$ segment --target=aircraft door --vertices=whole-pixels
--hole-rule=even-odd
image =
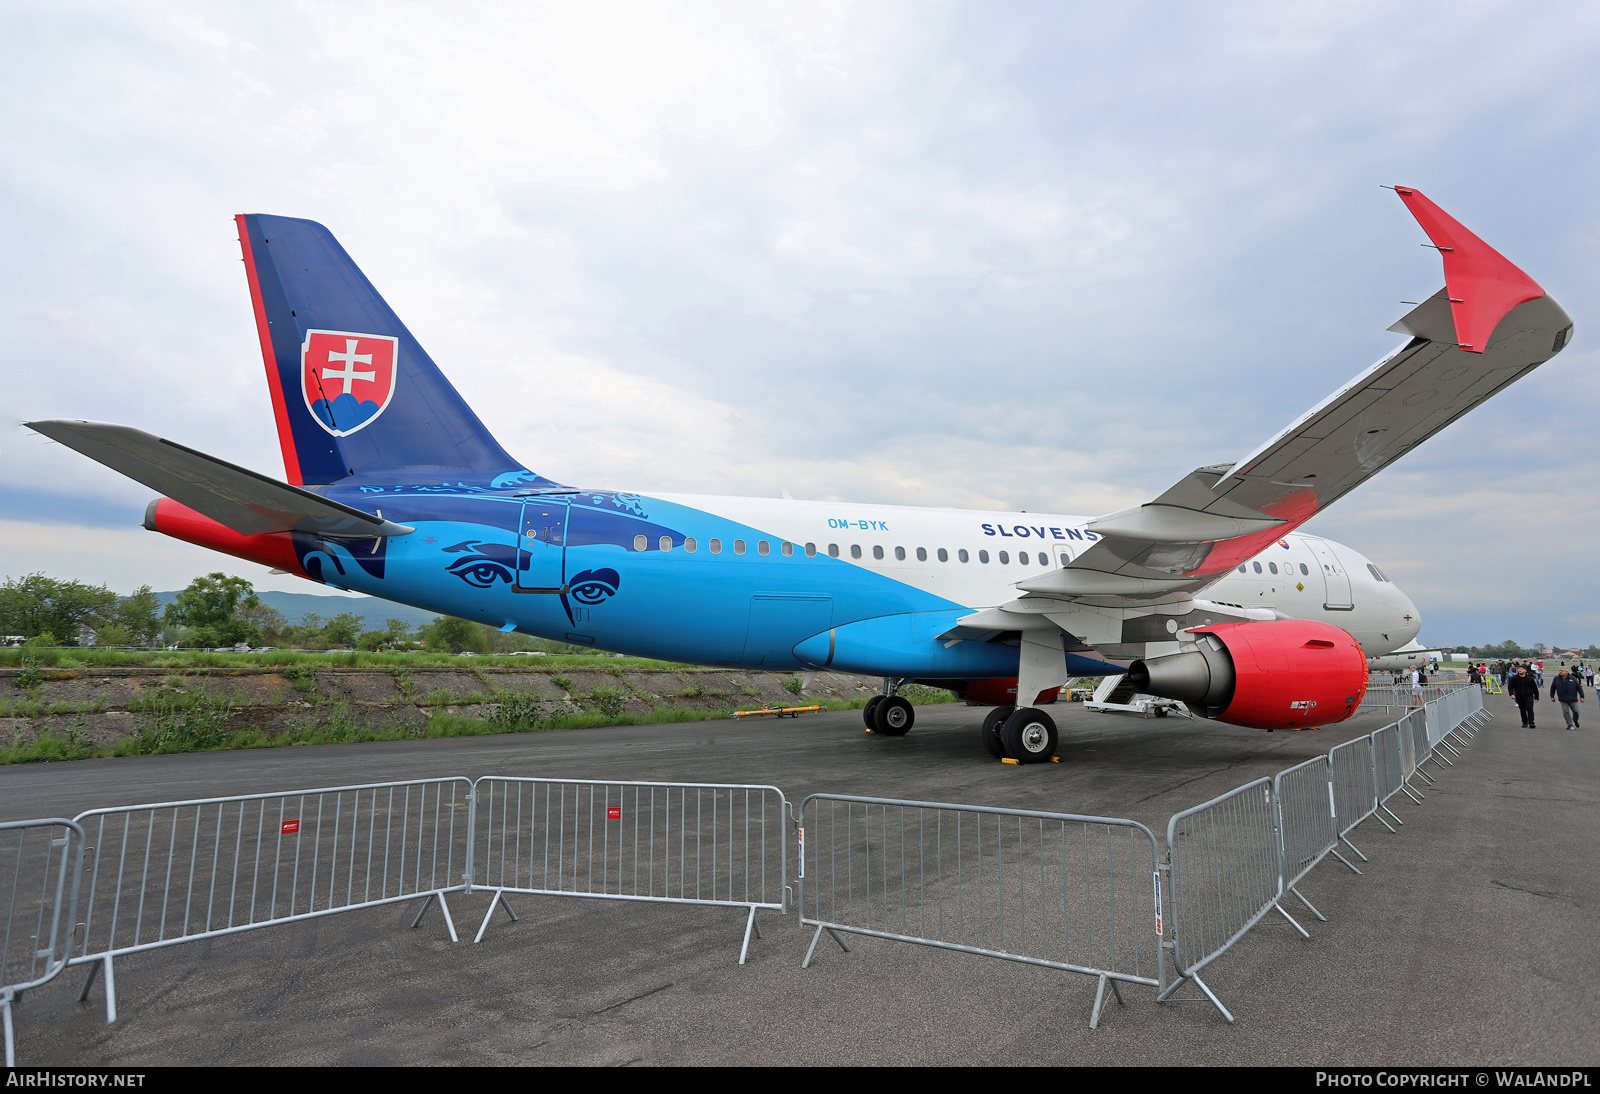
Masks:
[[[1326,541],[1312,538],[1308,542],[1316,559],[1323,571],[1326,591],[1324,609],[1343,611],[1354,610],[1351,582],[1337,555]]]
[[[747,664],[790,666],[798,664],[793,652],[794,645],[821,632],[827,631],[832,623],[832,604],[830,596],[799,593],[756,593],[752,598],[745,645],[742,661]]]
[[[522,510],[516,588],[518,593],[560,593],[565,583],[564,571],[568,505],[564,499],[534,498],[524,502]]]

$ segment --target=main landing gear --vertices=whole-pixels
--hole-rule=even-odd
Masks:
[[[1055,724],[1048,714],[1036,708],[995,707],[987,714],[981,727],[981,737],[986,750],[997,759],[1009,759],[1021,764],[1050,762],[1056,751],[1058,736]]]
[[[868,731],[889,736],[900,736],[906,734],[913,727],[915,719],[914,707],[905,699],[896,695],[882,695],[871,698],[863,709],[863,718]]]

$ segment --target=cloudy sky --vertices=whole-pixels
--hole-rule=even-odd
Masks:
[[[1443,282],[1437,256],[1384,182],[1417,186],[1529,272],[1575,316],[1573,347],[1306,526],[1374,557],[1420,604],[1426,641],[1600,642],[1600,470],[1595,437],[1600,221],[1600,9],[1585,3],[843,3],[157,3],[19,2],[0,6],[0,232],[0,409],[0,570],[169,589],[218,566],[273,589],[314,590],[138,528],[149,491],[19,427],[24,418],[77,417],[128,423],[271,474],[282,474],[232,216],[255,211],[314,218],[333,230],[508,449],[540,473],[586,486],[1099,513],[1145,501],[1197,465],[1234,460],[1398,343],[1384,328]]]

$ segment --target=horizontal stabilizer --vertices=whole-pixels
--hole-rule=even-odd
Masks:
[[[177,501],[244,536],[294,530],[339,537],[382,537],[408,534],[415,530],[127,426],[75,420],[49,420],[25,423],[30,428]]]

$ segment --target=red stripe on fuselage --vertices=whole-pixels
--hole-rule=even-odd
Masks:
[[[250,292],[284,464],[287,481],[295,485],[304,485],[272,342],[270,327],[266,316],[245,215],[239,214],[236,218]]]
[[[153,530],[180,540],[243,559],[283,570],[295,575],[309,578],[301,566],[289,532],[279,532],[248,536],[240,534],[170,498],[162,498],[157,502],[153,516]]]

